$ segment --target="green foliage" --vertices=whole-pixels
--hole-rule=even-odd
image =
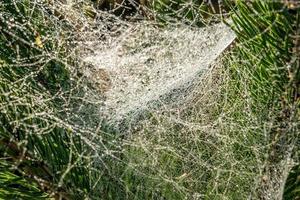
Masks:
[[[266,105],[269,103],[278,103],[273,100],[278,100],[289,83],[289,73],[288,64],[295,55],[291,53],[293,43],[291,35],[295,33],[295,26],[297,22],[297,15],[291,13],[280,3],[272,2],[254,1],[250,4],[243,3],[239,2],[233,18],[234,28],[241,44],[238,50],[238,56],[240,56],[244,63],[238,67],[245,67],[245,69],[236,69],[239,70],[247,70],[249,74],[246,74],[247,77],[241,77],[241,80],[246,81],[249,85],[249,89],[254,98],[258,100],[253,103],[263,103]],[[296,67],[294,64],[292,67]],[[296,69],[290,69],[293,71]]]
[[[212,20],[216,20],[216,14],[220,14],[222,5],[215,1],[214,3],[209,3],[205,1],[197,0],[188,1],[182,0],[154,0],[150,2],[152,3],[151,8],[154,12],[155,15],[158,20],[164,23],[173,22],[179,22],[197,26],[202,26]]]
[[[16,175],[13,170],[9,170],[11,166],[7,163],[1,162],[0,165],[0,199],[17,199],[30,200],[33,198],[39,200],[45,199],[49,199],[47,194],[41,192],[39,188],[37,187],[35,183],[31,182],[29,182],[21,176]]]
[[[60,31],[64,31],[66,39],[66,34],[71,33],[68,38],[72,38],[72,26],[65,21],[59,21],[53,14],[47,4],[24,0],[6,0],[0,3],[0,46],[0,108],[0,156],[14,171],[8,171],[1,167],[4,182],[13,181],[17,184],[16,188],[9,186],[1,185],[0,194],[7,199],[14,195],[19,198],[41,198],[45,197],[42,191],[47,193],[56,198],[71,199],[82,199],[92,194],[92,187],[105,173],[100,164],[94,165],[94,161],[91,157],[95,152],[92,145],[84,142],[91,127],[99,126],[98,117],[94,120],[92,110],[96,111],[96,105],[85,101],[84,96],[85,88],[88,83],[79,74],[80,63],[70,56],[70,48]],[[90,119],[90,123],[82,129],[78,128],[83,118]],[[96,127],[95,134],[102,130]],[[94,140],[99,140],[99,136],[94,136]],[[88,142],[94,142],[91,138]]]
[[[269,2],[256,0],[248,3],[238,2],[234,10],[233,21],[233,27],[238,37],[238,45],[234,52],[234,58],[238,58],[238,62],[232,65],[232,74],[231,78],[233,91],[238,91],[247,82],[248,94],[251,99],[250,104],[250,110],[258,116],[264,121],[272,121],[273,126],[270,130],[268,138],[267,144],[271,144],[268,148],[268,156],[264,170],[268,177],[266,183],[261,184],[270,184],[277,175],[272,168],[278,168],[281,162],[289,158],[285,157],[290,153],[297,155],[295,152],[299,151],[298,143],[299,133],[299,83],[300,78],[299,51],[299,44],[295,38],[299,37],[299,22],[300,12],[299,7],[291,7],[288,3],[284,4],[278,1]],[[296,185],[289,186],[293,181],[293,175],[290,175],[286,184],[286,196],[288,196],[287,191]],[[263,196],[268,195],[258,190],[258,195]],[[266,186],[261,186],[260,190],[264,190]],[[295,156],[291,158],[298,160]]]
[[[200,197],[204,199],[246,199],[250,197],[255,199],[268,198],[273,199],[282,190],[277,188],[276,184],[284,179],[282,165],[287,165],[286,160],[298,158],[288,156],[299,149],[296,142],[299,137],[299,91],[299,55],[295,51],[296,47],[295,38],[299,37],[299,8],[292,10],[282,2],[256,0],[250,2],[238,1],[234,4],[227,2],[232,12],[232,27],[238,36],[234,46],[223,60],[223,69],[218,69],[213,80],[218,83],[209,84],[205,78],[197,96],[202,101],[195,99],[196,103],[174,115],[168,111],[163,111],[168,114],[158,114],[143,122],[127,146],[126,156],[129,167],[128,172],[130,176],[125,178],[128,189],[136,199],[148,199],[160,197],[167,199],[190,199]],[[287,187],[292,182],[295,189],[294,176],[293,180],[287,182]],[[177,10],[170,7],[171,11]]]
[[[212,199],[229,199],[264,198],[269,190],[265,185],[272,187],[281,169],[279,164],[288,159],[287,155],[297,155],[299,132],[299,44],[296,39],[299,35],[299,8],[292,9],[282,2],[257,0],[249,2],[242,1],[226,2],[232,13],[232,27],[238,36],[235,46],[223,60],[223,68],[213,69],[213,82],[204,81],[199,89],[199,95],[187,108],[180,110],[178,119],[169,110],[162,114],[151,114],[127,137],[115,135],[116,131],[100,120],[97,103],[85,99],[90,85],[80,72],[81,64],[71,50],[73,46],[69,44],[78,28],[62,14],[52,10],[47,1],[38,2],[27,0],[5,0],[0,3],[0,192],[0,199],[48,199],[53,197],[59,199],[191,199],[195,198]],[[206,24],[206,20],[211,14],[219,11],[213,10],[216,6],[206,4],[202,1],[162,1],[152,1],[152,9],[158,19],[165,23],[173,20],[199,26]],[[294,167],[287,180],[284,198],[289,199],[299,197],[299,167]],[[96,17],[95,11],[84,10],[91,19]]]
[[[286,185],[284,193],[283,199],[289,200],[290,199],[296,199],[296,200],[300,198],[300,165],[297,165],[291,170],[287,179]]]
[[[195,0],[190,1],[182,0],[149,0],[133,1],[127,0],[123,1],[113,0],[107,0],[101,1],[91,0],[95,6],[93,6],[97,9],[104,10],[114,13],[115,15],[129,19],[133,17],[138,13],[142,15],[146,18],[158,21],[162,25],[166,25],[171,22],[174,23],[184,23],[188,25],[197,26],[203,26],[207,24],[212,22],[216,22],[220,21],[222,13],[224,14],[229,10],[223,3],[216,0],[211,1]],[[90,11],[88,11],[89,15],[94,16],[94,15],[90,8]]]

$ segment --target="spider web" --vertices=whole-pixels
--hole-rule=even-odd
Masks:
[[[232,71],[226,64],[236,65],[248,62],[227,50],[236,37],[232,30],[220,20],[223,16],[217,13],[223,10],[211,2],[205,4],[194,1],[166,2],[159,1],[151,2],[151,8],[167,10],[164,14],[153,12],[148,6],[136,11],[134,16],[117,17],[113,13],[131,5],[118,4],[110,11],[97,10],[88,1],[45,1],[7,0],[0,3],[0,29],[2,44],[10,51],[1,50],[1,128],[1,142],[6,147],[1,150],[2,160],[10,163],[13,169],[37,182],[38,187],[56,197],[70,199],[201,199],[205,198],[232,199],[256,198],[260,195],[267,199],[281,198],[287,173],[296,162],[291,158],[297,143],[297,123],[284,126],[295,134],[280,152],[282,157],[276,164],[271,166],[268,160],[271,143],[276,140],[269,133],[274,131],[275,111],[265,112],[268,117],[264,120],[251,109],[253,99],[249,93],[246,74],[239,74],[246,82],[236,83],[232,80]],[[26,162],[37,165],[38,174],[26,168]],[[258,60],[264,59],[263,54],[251,55]],[[147,11],[147,17],[141,16]],[[238,48],[245,48],[242,43]]]

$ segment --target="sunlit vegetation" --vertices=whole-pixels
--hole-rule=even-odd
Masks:
[[[109,0],[73,1],[71,6],[59,0],[2,0],[0,6],[0,199],[198,199],[300,199],[300,170],[299,165],[300,127],[300,4],[296,1],[267,1],[263,0],[243,1],[225,1],[221,4],[216,1],[186,1],[182,0],[120,1]],[[180,24],[197,28],[224,21],[233,29],[237,36],[236,40],[224,53],[223,57],[205,76],[199,85],[198,92],[188,105],[177,112],[166,110],[148,114],[126,135],[111,124],[106,123],[99,110],[101,96],[90,79],[82,73],[87,64],[77,58],[76,45],[81,39],[81,31],[96,29],[87,27],[92,20],[102,20],[100,12],[108,12],[118,19],[136,23],[145,20],[156,22],[161,27]]]

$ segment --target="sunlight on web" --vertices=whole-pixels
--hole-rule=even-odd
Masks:
[[[11,13],[0,10],[1,34],[12,38],[7,45],[17,52],[6,60],[0,60],[0,65],[7,70],[0,74],[1,94],[0,108],[3,118],[11,120],[0,125],[11,125],[13,136],[8,140],[15,142],[20,146],[29,144],[35,147],[22,149],[22,159],[16,159],[15,167],[27,175],[20,164],[23,159],[43,161],[50,169],[50,175],[35,177],[45,190],[55,193],[55,189],[63,191],[72,188],[74,193],[84,193],[86,184],[92,189],[88,195],[93,196],[93,192],[99,196],[109,191],[113,195],[123,195],[127,198],[147,199],[200,199],[214,197],[227,199],[236,198],[244,199],[253,197],[259,187],[265,183],[270,183],[266,193],[273,192],[277,194],[283,184],[285,174],[294,163],[290,158],[291,151],[287,151],[278,166],[274,166],[274,177],[265,176],[266,159],[270,140],[268,133],[274,131],[272,113],[269,121],[262,121],[251,109],[253,99],[250,95],[247,83],[246,71],[237,72],[237,76],[245,78],[244,83],[231,81],[231,70],[227,65],[238,67],[249,60],[236,57],[227,50],[237,37],[228,26],[220,22],[221,8],[211,5],[216,18],[205,20],[207,10],[203,13],[196,12],[204,5],[191,1],[181,3],[178,9],[168,6],[170,12],[166,15],[150,14],[158,18],[163,18],[164,24],[158,23],[157,19],[141,19],[140,13],[127,20],[115,16],[112,12],[96,10],[86,1],[75,1],[35,0],[28,3],[25,17],[21,21]],[[24,4],[23,0],[12,0],[9,3],[18,14]],[[78,173],[82,180],[88,179],[83,185],[71,185],[70,176],[79,184]],[[60,147],[64,150],[56,154],[52,154],[48,157],[43,153]],[[261,53],[252,55],[259,63],[264,57]],[[49,149],[44,150],[39,146],[40,142],[49,144]],[[59,154],[64,156],[62,161],[55,160]],[[54,131],[56,136],[44,142],[44,138],[51,137]],[[29,69],[19,76],[19,69]],[[36,20],[42,21],[43,27],[37,25]],[[23,53],[25,47],[30,49],[30,53]],[[61,144],[56,144],[54,140],[61,140]],[[49,182],[53,180],[57,181],[53,186]],[[40,15],[38,19],[35,13],[36,9]],[[16,116],[9,111],[22,114]],[[194,26],[200,21],[201,27]],[[1,2],[0,8],[6,4]],[[68,153],[60,153],[67,149]],[[108,199],[113,197],[103,195]],[[187,16],[186,10],[191,11]]]
[[[102,112],[106,112],[114,119],[121,118],[125,115],[147,107],[150,101],[153,103],[174,90],[181,88],[188,87],[194,79],[210,67],[213,63],[228,46],[232,43],[235,38],[234,34],[225,24],[218,24],[210,26],[206,28],[194,28],[186,26],[176,27],[159,28],[154,25],[147,23],[136,23],[128,25],[122,34],[115,37],[111,37],[107,42],[99,46],[95,46],[93,41],[89,41],[92,47],[87,44],[83,44],[84,47],[93,49],[92,53],[82,55],[83,59],[94,66],[94,72],[87,71],[89,77],[102,76],[102,83],[98,86],[103,90],[105,98],[105,106]],[[184,101],[184,94],[178,94],[182,97],[181,101]]]

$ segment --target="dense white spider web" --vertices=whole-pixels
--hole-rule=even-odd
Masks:
[[[105,105],[102,111],[110,115],[112,119],[117,120],[126,117],[129,113],[131,115],[156,103],[160,99],[165,99],[167,95],[172,96],[170,93],[175,93],[173,96],[179,96],[179,98],[168,101],[184,101],[185,97],[184,88],[187,88],[194,83],[196,77],[205,70],[218,58],[225,48],[229,46],[235,37],[234,33],[227,27],[223,24],[212,25],[211,27],[203,28],[192,28],[188,26],[160,28],[156,27],[152,24],[139,22],[130,24],[123,30],[121,35],[112,38],[108,41],[104,41],[104,44],[98,44],[94,41],[88,41],[88,44],[83,42],[83,47],[93,49],[93,53],[83,54],[83,60],[94,65],[94,73],[87,71],[87,76],[93,77],[97,72],[100,74],[98,78],[103,83],[99,83],[100,91],[102,88],[105,98]]]
[[[101,183],[103,174],[97,172],[103,167],[112,179],[120,184],[114,187],[123,187],[126,194],[122,198],[175,199],[202,199],[206,198],[227,199],[236,199],[257,198],[256,193],[266,183],[264,196],[268,199],[280,198],[286,173],[294,163],[290,158],[293,144],[278,166],[274,166],[276,177],[270,177],[265,172],[269,141],[269,133],[272,129],[272,121],[263,122],[253,113],[249,111],[247,101],[242,102],[236,101],[233,108],[228,108],[227,104],[233,105],[226,97],[227,87],[230,83],[228,70],[222,67],[221,57],[229,56],[226,50],[235,39],[235,35],[224,23],[216,23],[216,18],[204,20],[199,16],[191,20],[179,20],[184,14],[183,10],[188,9],[196,15],[200,6],[190,1],[183,4],[181,9],[174,11],[177,17],[169,16],[163,26],[154,20],[141,19],[140,14],[131,20],[123,20],[107,11],[95,10],[92,5],[83,1],[49,1],[35,0],[29,3],[30,10],[39,9],[55,28],[52,32],[47,32],[48,35],[36,34],[35,38],[15,38],[14,31],[28,28],[35,18],[29,14],[23,24],[14,23],[14,19],[7,21],[9,15],[2,10],[0,14],[1,20],[11,24],[13,29],[8,28],[3,31],[14,38],[12,48],[16,48],[15,43],[25,43],[40,52],[29,58],[15,58],[14,64],[0,64],[10,68],[30,67],[32,59],[41,64],[39,69],[11,83],[4,79],[0,82],[7,83],[13,90],[0,95],[16,101],[1,101],[1,111],[16,104],[27,104],[29,100],[36,109],[29,115],[10,122],[17,130],[19,126],[27,132],[25,137],[18,143],[27,144],[27,140],[33,133],[42,136],[48,134],[57,126],[70,130],[91,150],[87,152],[74,152],[79,158],[74,162],[71,153],[64,171],[58,172],[59,176],[58,186],[63,186],[66,176],[80,159],[89,160],[87,167],[89,172],[97,174],[89,181],[94,190],[101,193],[89,194],[91,199],[103,199],[112,197],[103,193],[106,182]],[[29,80],[36,78],[52,59],[66,64],[71,78],[76,80],[67,91],[59,89],[55,94],[34,92],[25,94],[11,92],[15,90],[23,90]],[[26,125],[26,120],[37,118],[47,125],[42,128],[36,125]],[[231,115],[235,110],[239,110],[249,120],[237,123],[238,117]],[[248,98],[248,90],[245,82],[237,95],[241,98]],[[60,110],[53,110],[49,104],[57,96],[60,100]],[[53,44],[51,52],[44,47],[49,40]],[[202,27],[196,27],[193,20],[202,20]],[[72,27],[69,32],[62,20]],[[117,140],[109,134],[118,134]],[[37,27],[32,26],[32,30],[38,32]],[[12,0],[13,4],[23,0]],[[106,130],[104,124],[112,128]],[[92,18],[85,13],[92,13]],[[69,63],[76,56],[76,61]],[[122,167],[115,169],[114,165]],[[78,192],[83,188],[76,188]],[[233,59],[235,63],[241,62]],[[260,55],[254,55],[259,59]]]

